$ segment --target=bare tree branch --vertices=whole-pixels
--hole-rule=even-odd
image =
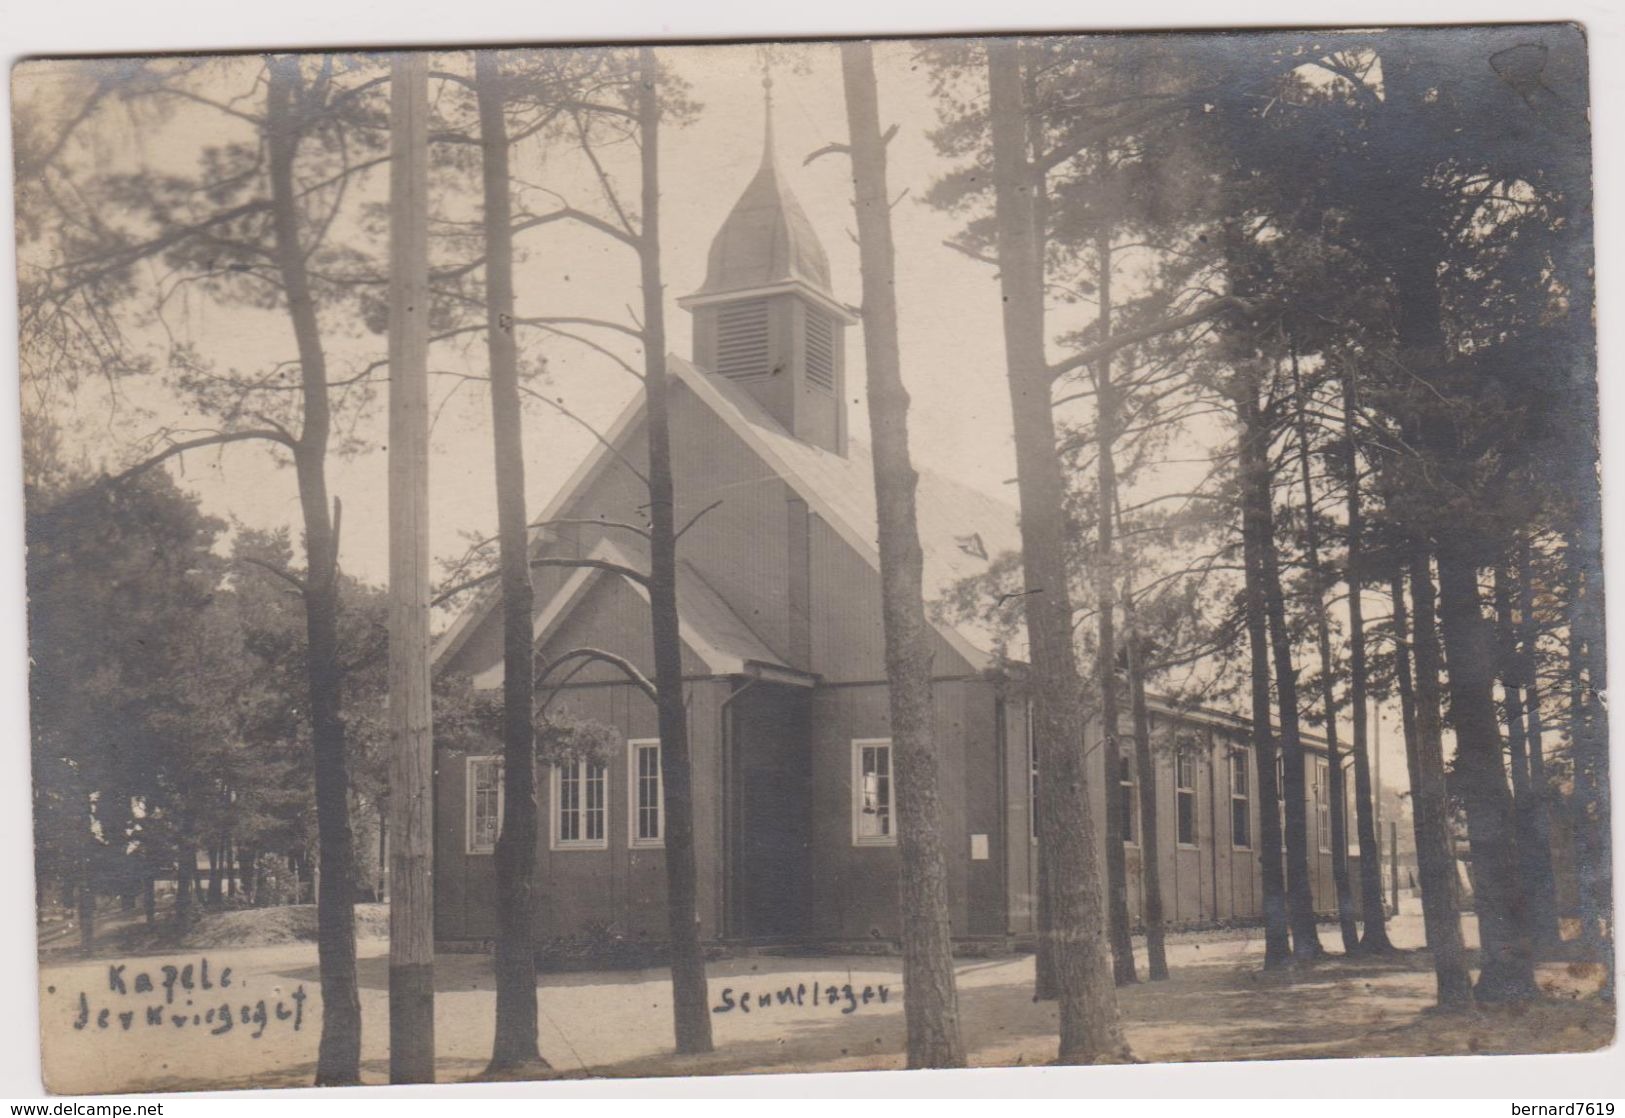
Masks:
[[[302,596],[305,592],[305,586],[304,581],[292,573],[271,563],[253,556],[239,555],[234,557],[236,561],[257,567],[273,575],[292,586]]]
[[[603,662],[616,668],[652,702],[657,701],[657,692],[653,684],[629,661],[622,656],[592,647],[582,647],[568,651],[552,661],[536,679],[538,688],[556,668],[573,661]],[[542,707],[544,711],[558,689],[556,686]]]
[[[718,499],[695,513],[676,533],[674,539],[679,539],[707,513],[724,503],[722,499]]]
[[[564,526],[591,526],[623,529],[637,534],[647,539],[650,533],[648,528],[626,522],[586,517],[579,518],[563,518],[534,522],[532,528],[546,528]]]
[[[1200,323],[1226,310],[1237,309],[1250,312],[1255,309],[1252,303],[1234,296],[1221,296],[1186,314],[1158,321],[1136,329],[1113,334],[1108,339],[1080,350],[1063,360],[1049,365],[1048,375],[1053,379],[1079,368],[1088,366],[1127,347]]]
[[[646,587],[649,583],[649,577],[642,572],[611,561],[587,557],[537,557],[530,560],[531,568],[548,567],[581,568],[599,569],[620,575]],[[480,575],[467,579],[443,590],[432,599],[431,606],[438,607],[457,595],[495,580],[500,572],[493,570]]]

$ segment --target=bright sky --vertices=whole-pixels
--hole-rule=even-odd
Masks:
[[[936,119],[906,47],[887,46],[880,53],[883,115],[902,127],[889,149],[892,191],[908,194],[894,210],[905,374],[914,398],[912,436],[919,460],[1012,502],[1013,469],[996,279],[992,269],[943,246],[957,224],[919,200],[944,166],[925,135]],[[709,242],[761,160],[763,109],[760,54],[753,46],[667,48],[664,55],[690,84],[701,111],[689,127],[664,129],[662,149],[663,264],[667,286],[668,349],[688,355],[689,317],[674,301],[702,284]],[[803,157],[846,134],[838,58],[833,46],[802,46],[774,68],[775,128],[781,162],[829,254],[836,297],[854,304],[861,300],[847,160],[831,156],[802,168]],[[636,264],[630,252],[595,234],[552,225],[521,235],[517,283],[520,315],[583,314],[622,319],[638,301]],[[463,532],[485,532],[495,523],[488,403],[481,386],[465,383],[439,414],[433,438],[432,548],[437,558],[460,554]],[[188,456],[183,475],[211,510],[255,525],[298,524],[293,476],[251,444]],[[357,432],[372,449],[329,463],[331,487],[345,502],[343,565],[354,575],[381,583],[387,572],[383,395]],[[251,371],[293,357],[293,337],[284,314],[229,310],[183,293],[171,303],[165,319],[174,335],[225,365]],[[629,399],[637,384],[610,362],[566,340],[545,343],[554,382],[549,392],[595,420],[607,420]],[[591,441],[577,425],[534,405],[527,417],[528,483],[532,507],[539,507],[560,486]],[[81,398],[87,453],[116,461],[131,438],[180,416],[172,400],[153,385],[129,383],[124,391],[154,414],[145,424],[108,412],[99,393]],[[190,171],[203,145],[227,136],[200,111],[181,113],[159,136],[121,138],[114,159]],[[534,139],[519,145],[515,172],[583,204],[593,201],[587,168],[579,160],[544,152]],[[335,371],[382,355],[382,337],[328,339]],[[865,434],[861,333],[847,337],[853,431]],[[437,346],[430,367],[484,375],[484,347]],[[434,385],[437,402],[451,387],[443,378]],[[255,62],[243,60],[244,86]]]
[[[924,71],[905,44],[881,44],[878,49],[882,124],[900,126],[888,149],[895,235],[904,375],[913,399],[911,438],[916,461],[1015,504],[1013,460],[995,270],[945,246],[960,224],[920,200],[946,167],[927,137],[936,120]],[[668,349],[688,355],[689,317],[674,301],[701,286],[710,241],[762,158],[762,57],[755,46],[663,47],[664,57],[689,84],[700,111],[689,127],[664,129],[661,155],[664,276],[667,284]],[[805,156],[846,135],[838,53],[832,45],[780,47],[774,65],[775,134],[781,165],[829,254],[835,297],[855,305],[861,298],[847,159],[828,155],[803,168]],[[431,548],[437,561],[462,555],[469,538],[494,534],[495,502],[488,399],[480,384],[439,377],[432,386],[437,406],[431,461]],[[629,251],[598,234],[556,224],[522,234],[517,279],[519,315],[578,314],[621,319],[640,301],[635,260]],[[252,443],[193,453],[175,470],[211,512],[259,527],[286,525],[298,533],[299,512],[293,474]],[[382,392],[355,433],[364,449],[354,456],[329,459],[329,488],[344,501],[342,564],[353,575],[381,584],[387,579],[386,422]],[[165,313],[168,331],[225,366],[253,372],[295,355],[286,314],[228,309],[182,292]],[[611,362],[565,340],[544,347],[552,373],[548,392],[602,429],[631,397],[638,385]],[[160,425],[211,426],[201,417],[187,418],[159,385],[127,384],[128,401],[149,410],[147,418],[108,410],[103,396],[89,391],[79,402],[84,453],[115,464],[127,457],[130,440]],[[114,136],[102,160],[191,172],[203,146],[231,135],[210,109],[183,110],[155,135],[129,129]],[[528,507],[541,509],[587,452],[593,436],[550,410],[533,406],[526,417]],[[515,175],[594,209],[592,170],[578,157],[529,140],[515,151]],[[383,338],[335,330],[328,343],[335,376],[382,355]],[[861,324],[846,339],[853,432],[866,438]],[[476,334],[468,346],[440,345],[431,356],[431,369],[484,375],[484,344]],[[1384,728],[1389,784],[1404,772],[1396,724]],[[246,91],[259,64],[245,57],[221,85],[232,92]],[[1221,434],[1209,427],[1172,454],[1196,457]],[[443,200],[464,217],[478,212],[476,196]],[[610,153],[610,168],[630,171],[623,154]],[[449,56],[440,64],[461,69],[468,63]],[[384,176],[368,188],[381,201]],[[1184,487],[1165,475],[1157,488]],[[533,194],[537,210],[552,203]],[[26,72],[17,93],[26,100]],[[154,330],[155,349],[167,340]]]

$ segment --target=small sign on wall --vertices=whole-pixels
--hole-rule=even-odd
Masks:
[[[989,843],[987,834],[971,834],[971,860],[989,860]]]

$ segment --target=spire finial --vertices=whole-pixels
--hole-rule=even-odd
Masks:
[[[771,65],[771,54],[765,46],[760,51],[764,105],[764,129],[763,160],[764,166],[771,163],[775,160],[773,125],[773,81]]]

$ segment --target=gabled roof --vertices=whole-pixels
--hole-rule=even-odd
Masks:
[[[868,445],[853,437],[845,457],[798,439],[785,429],[749,395],[727,379],[706,374],[681,358],[670,357],[667,366],[807,502],[821,518],[878,571],[878,525],[872,460]],[[990,559],[1021,546],[1016,509],[917,463],[917,521],[923,555],[923,590],[928,603],[943,596],[956,582],[986,570]],[[971,624],[933,623],[939,634],[977,669],[989,666],[996,641],[992,633]]]
[[[756,666],[790,671],[740,619],[688,564],[678,561],[679,624],[682,641],[716,675],[739,675]],[[578,568],[535,617],[533,639],[538,646],[549,638],[571,615],[593,586],[605,579],[622,581],[647,603],[649,590],[643,584],[602,568]],[[638,571],[648,571],[649,559],[646,545],[614,542],[602,539],[588,555]],[[504,667],[500,661],[473,677],[473,686],[482,689],[501,687]]]
[[[872,462],[866,445],[853,438],[844,457],[796,439],[748,395],[724,379],[707,374],[673,354],[666,362],[673,381],[688,389],[781,478],[864,560],[878,571],[879,559]],[[985,570],[989,560],[1020,545],[1016,511],[1013,507],[925,468],[918,468],[917,515],[924,561],[923,582],[927,603],[940,597],[957,581]],[[644,396],[636,394],[609,430],[538,518],[538,523],[556,519],[624,449],[643,420]],[[935,630],[977,671],[992,665],[993,633],[973,625],[932,621]],[[459,650],[497,599],[489,589],[473,602],[438,641],[434,655],[436,665],[444,662]],[[679,585],[679,604],[684,610],[684,588]],[[540,544],[541,532],[533,534],[533,544]]]

